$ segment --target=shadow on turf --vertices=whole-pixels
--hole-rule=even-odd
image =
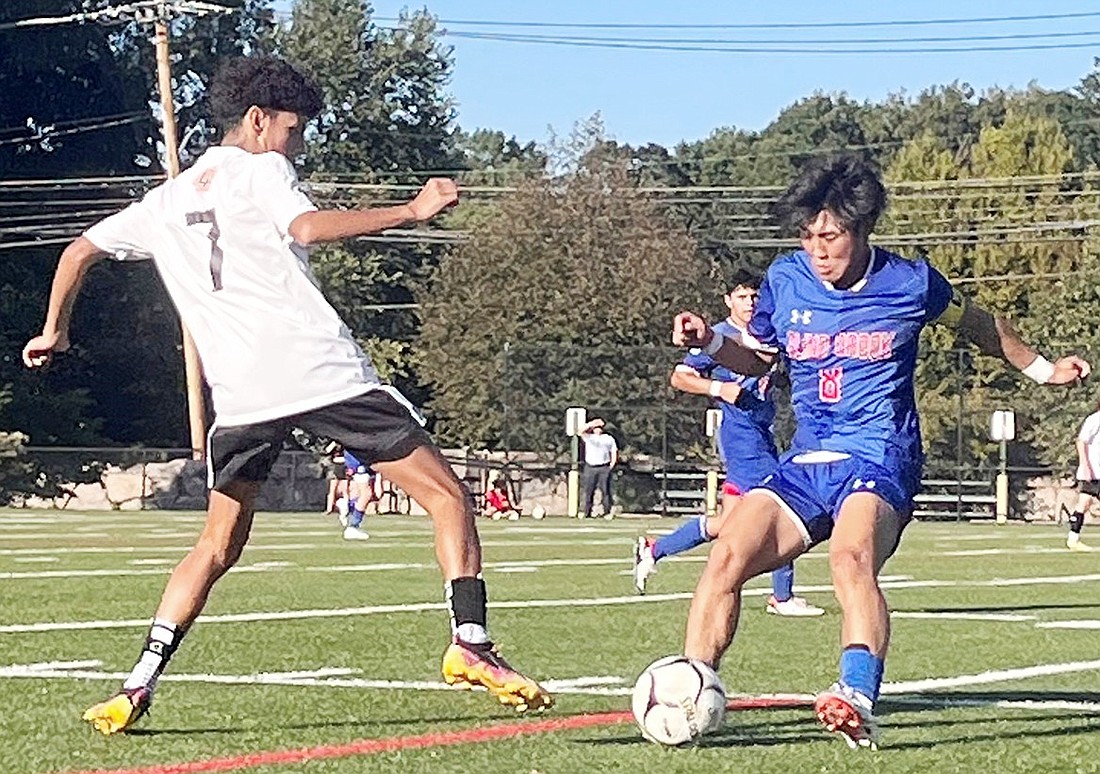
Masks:
[[[928,607],[906,608],[906,611],[937,614],[962,613],[991,613],[1035,610],[1080,609],[1099,608],[1100,604],[1095,603],[1068,603],[1013,605],[988,605],[965,607],[954,606],[950,607]]]

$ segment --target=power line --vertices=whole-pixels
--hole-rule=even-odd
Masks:
[[[583,23],[560,22],[436,19],[440,25],[518,28],[607,29],[821,29],[944,25],[965,24],[986,24],[991,23],[1077,19],[1100,17],[1100,12],[1075,12],[1073,13],[926,19],[870,21],[800,22],[738,23],[733,24],[717,23],[694,24],[682,23]],[[376,21],[400,21],[399,17],[376,17]]]
[[[765,47],[690,45],[676,44],[613,42],[607,39],[597,41],[559,37],[467,32],[452,32],[444,30],[443,34],[448,37],[490,41],[589,48],[653,51],[748,54],[778,54],[801,55],[836,54],[913,54],[995,52],[1011,52],[1095,48],[1098,42],[1036,44],[1004,46],[926,47],[884,47],[842,48],[802,46],[790,47]]]
[[[789,45],[794,42],[789,38],[687,38],[649,37],[609,37],[546,35],[530,35],[508,34],[508,40],[535,42],[620,43],[658,43],[672,45],[745,45],[752,46],[775,45]],[[1027,40],[1090,37],[1100,35],[1100,30],[1032,33],[1006,33],[982,35],[905,37],[883,38],[830,38],[827,43],[834,45],[885,44],[896,43],[955,43],[983,41]],[[457,31],[443,31],[447,36],[478,38],[497,34]]]
[[[173,15],[190,15],[203,16],[212,13],[234,13],[237,9],[204,0],[136,0],[125,5],[108,7],[100,10],[79,12],[63,16],[27,18],[0,24],[0,31],[7,30],[90,22],[105,23],[124,23],[131,20],[148,21]]]
[[[79,126],[67,129],[44,128],[38,133],[22,138],[12,138],[0,140],[0,146],[34,144],[44,142],[58,137],[67,136],[149,120],[152,120],[152,116],[147,114],[140,114],[132,117],[83,126]]]

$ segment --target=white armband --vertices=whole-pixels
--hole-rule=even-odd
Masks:
[[[1044,384],[1048,383],[1055,373],[1055,365],[1039,354],[1026,368],[1022,369],[1022,374],[1040,384]]]
[[[714,332],[711,340],[702,350],[704,354],[713,357],[719,350],[725,342],[725,336],[719,333]]]
[[[711,380],[708,389],[708,394],[712,397],[716,398],[720,395],[723,384],[718,380]]]

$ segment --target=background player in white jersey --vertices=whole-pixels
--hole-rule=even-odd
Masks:
[[[905,259],[869,245],[869,237],[885,205],[885,190],[874,168],[857,157],[846,155],[817,160],[807,166],[777,203],[783,226],[799,234],[803,249],[777,259],[769,268],[749,331],[763,346],[754,348],[715,334],[699,316],[685,312],[674,319],[673,343],[702,348],[736,373],[764,375],[781,351],[788,362],[797,427],[790,451],[781,458],[777,471],[745,496],[723,523],[693,597],[683,653],[716,666],[731,643],[739,616],[741,588],[748,579],[794,559],[819,541],[830,539],[829,557],[835,593],[842,610],[840,680],[816,699],[815,713],[828,730],[841,734],[851,747],[875,746],[877,733],[873,709],[881,683],[889,637],[889,613],[876,576],[896,547],[909,517],[923,462],[913,383],[919,331],[934,320],[957,328],[988,354],[997,355],[1042,384],[1068,384],[1089,374],[1089,364],[1071,355],[1052,364],[1023,343],[1010,324],[968,303],[926,261]]]
[[[1073,512],[1070,517],[1070,530],[1067,537],[1067,548],[1076,551],[1093,551],[1091,547],[1083,543],[1080,539],[1085,517],[1094,501],[1100,500],[1100,410],[1089,415],[1084,421],[1077,436],[1076,446],[1079,462],[1076,473],[1077,484],[1079,492]]]
[[[644,594],[648,577],[662,558],[690,550],[714,539],[720,530],[721,522],[743,495],[776,469],[777,455],[774,437],[775,404],[771,387],[775,369],[761,377],[748,377],[730,372],[700,350],[694,348],[673,371],[670,382],[674,388],[691,394],[708,395],[721,407],[723,420],[718,432],[718,448],[726,469],[721,512],[717,517],[707,518],[705,514],[660,538],[641,537],[635,547],[634,580],[638,592]],[[723,301],[728,310],[727,319],[713,326],[714,332],[742,340],[752,339],[747,329],[754,312],[760,285],[760,277],[741,269],[729,279]],[[773,593],[768,597],[766,609],[769,613],[794,617],[817,616],[825,612],[793,594],[794,572],[792,563],[772,571]]]
[[[300,189],[291,160],[301,149],[306,122],[323,109],[318,85],[281,60],[267,56],[232,59],[222,68],[209,90],[210,109],[224,138],[183,174],[155,188],[141,201],[96,224],[64,250],[55,273],[44,330],[23,348],[27,367],[43,367],[55,353],[67,349],[71,311],[86,271],[104,256],[152,259],[196,343],[212,394],[216,420],[209,433],[208,459],[210,493],[206,525],[196,544],[171,575],[138,661],[119,693],[88,710],[83,716],[105,735],[128,728],[147,710],[162,670],[202,608],[213,585],[237,561],[250,533],[255,497],[293,426],[334,440],[414,497],[433,517],[437,557],[445,578],[453,635],[441,668],[448,683],[484,686],[502,702],[521,710],[546,708],[553,700],[537,683],[512,669],[497,653],[486,631],[486,596],[479,540],[467,493],[422,427],[422,421],[402,395],[381,380],[317,285],[308,264],[308,247],[428,219],[458,200],[453,181],[433,179],[406,205],[373,209],[319,210]]]

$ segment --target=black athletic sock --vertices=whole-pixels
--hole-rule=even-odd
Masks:
[[[1084,518],[1084,512],[1075,512],[1069,517],[1070,533],[1080,534],[1083,528]]]
[[[450,610],[452,635],[457,639],[474,644],[489,642],[487,627],[487,595],[485,581],[479,577],[460,577],[446,583],[446,595]]]

